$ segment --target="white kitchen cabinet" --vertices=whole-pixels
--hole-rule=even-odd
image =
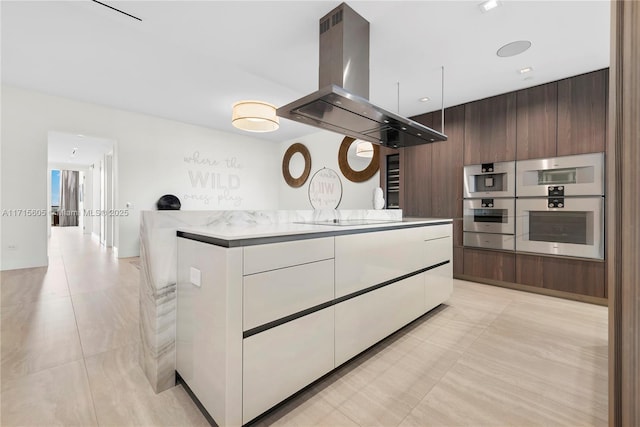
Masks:
[[[243,278],[244,294],[243,315],[244,319],[243,327],[245,331],[334,299],[334,260],[330,259],[246,276]]]
[[[328,259],[334,258],[334,237],[326,237],[324,238],[319,238],[273,243],[261,245],[247,246],[243,248],[244,258],[243,274],[247,275],[266,271]]]
[[[429,311],[450,297],[453,289],[453,252],[452,229],[451,225],[443,225],[436,227],[432,227],[425,229],[427,239],[425,240],[426,250],[426,263],[429,265],[435,265],[449,260],[449,262],[438,267],[429,270],[425,272],[425,311]],[[448,233],[448,236],[442,236]]]
[[[425,257],[424,232],[423,228],[410,228],[406,229],[394,230],[340,236],[335,237],[336,297],[341,297],[366,288],[410,273],[425,267]]]
[[[337,367],[400,328],[414,320],[425,312],[425,277],[422,273],[340,303],[335,306],[335,362]]]
[[[434,308],[450,298],[453,290],[453,263],[451,262],[430,270],[424,273],[425,277],[425,312],[426,312]]]
[[[339,236],[335,238],[336,297],[340,297],[416,271],[452,259],[452,224],[443,224],[427,227],[423,227]]]
[[[334,307],[324,309],[244,339],[243,348],[243,423],[246,423],[315,380],[334,369]]]
[[[209,244],[185,239],[178,239],[177,246],[178,256],[177,273],[176,370],[220,426],[241,425],[242,395],[242,313],[240,309],[242,302],[242,248],[224,248]],[[200,273],[200,285],[192,283],[192,269]],[[173,333],[172,329],[164,333]]]
[[[422,233],[422,237],[423,237],[425,241],[438,239],[446,237],[452,237],[453,229],[452,224],[442,224],[429,227],[423,227],[420,229]]]
[[[426,248],[424,263],[426,267],[432,266],[447,261],[452,261],[452,254],[453,250],[452,243],[452,236],[425,241],[424,244]]]
[[[247,246],[233,247],[215,246],[205,234],[202,241],[195,241],[193,236],[178,239],[177,371],[217,423],[222,426],[233,426],[247,423],[314,381],[419,317],[448,298],[452,289],[452,226],[445,224],[380,230],[356,231],[348,235],[341,228],[334,236],[270,243],[249,242]]]

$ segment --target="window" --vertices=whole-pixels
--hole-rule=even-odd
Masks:
[[[60,205],[60,196],[61,192],[60,183],[60,174],[61,176],[60,170],[51,170],[51,204],[52,208],[58,208]]]

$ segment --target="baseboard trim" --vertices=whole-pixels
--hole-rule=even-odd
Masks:
[[[460,274],[454,274],[454,279],[458,279],[507,288],[522,291],[571,300],[604,306],[608,306],[608,298],[603,298],[590,296],[561,291],[538,287],[520,284],[495,280]]]

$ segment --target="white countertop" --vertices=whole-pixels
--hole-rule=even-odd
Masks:
[[[405,228],[452,223],[452,218],[405,218],[400,221],[372,220],[363,220],[366,224],[355,224],[345,221],[340,225],[334,225],[329,222],[315,223],[287,223],[230,225],[224,224],[207,227],[181,227],[177,229],[179,237],[184,237],[226,247],[235,247],[323,237]]]

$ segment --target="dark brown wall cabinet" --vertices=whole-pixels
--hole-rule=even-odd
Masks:
[[[430,217],[432,208],[432,198],[430,192],[430,186],[432,177],[431,170],[431,163],[432,144],[427,144],[404,148],[404,174],[405,178],[404,187],[404,200],[403,209],[405,214],[409,216]]]
[[[557,114],[558,84],[555,82],[522,90],[517,92],[517,160],[523,160],[556,156],[557,126],[558,119]]]
[[[516,283],[584,295],[605,298],[605,263],[600,261],[592,261],[521,254],[516,254]]]
[[[516,152],[516,92],[480,100],[465,105],[464,165],[515,160]]]
[[[447,141],[405,148],[405,203],[404,208],[409,215],[416,215],[451,218],[462,218],[462,177],[464,133],[464,105],[445,110],[445,132],[448,137]],[[436,130],[441,131],[441,114],[439,111],[411,118]]]
[[[454,242],[453,254],[454,258],[453,263],[453,275],[460,275],[464,274],[464,255],[462,247],[455,246]]]
[[[508,282],[515,282],[515,254],[504,252],[464,248],[464,253],[463,270],[465,275],[470,276],[487,279]]]
[[[454,218],[454,273],[481,279],[515,283],[598,297],[606,297],[604,279],[605,263],[601,262],[530,255],[462,247],[462,205],[463,165],[549,157],[605,151],[608,69],[598,71],[446,109],[444,133],[449,137],[447,141],[396,150],[381,147],[381,184],[384,188],[386,177],[386,154],[400,154],[400,206],[406,216]],[[441,130],[441,115],[439,111],[416,116],[411,118],[436,130]]]
[[[401,207],[405,216],[454,218],[454,246],[462,247],[462,180],[463,152],[465,125],[465,106],[458,106],[445,110],[445,126],[444,133],[449,137],[446,141],[394,150],[382,147],[381,155],[381,185],[384,185],[386,162],[383,158],[385,154],[401,153]],[[441,132],[441,111],[414,116],[412,119]],[[461,275],[462,251],[454,251],[454,268],[460,267]]]
[[[432,161],[431,168],[432,172],[431,183],[432,216],[439,217],[462,218],[463,176],[463,150],[465,135],[465,109],[463,105],[445,110],[445,132],[448,137],[448,141],[430,144]],[[434,129],[440,131],[441,125],[441,112],[433,113]]]
[[[598,71],[558,81],[558,115],[557,156],[605,151],[608,74],[608,69]]]
[[[521,160],[605,151],[606,127],[606,113],[608,70],[605,69],[530,88],[517,92],[517,138],[516,159]]]
[[[432,147],[434,143],[404,148],[403,151],[405,158],[405,180],[404,187],[405,197],[402,209],[407,216],[432,217],[432,199],[433,195],[431,190],[432,172]],[[418,116],[412,118],[414,120],[429,127],[433,127],[433,117],[432,112]]]
[[[431,189],[432,217],[438,217],[453,218],[454,246],[462,246],[463,242],[462,228],[463,170],[463,151],[465,136],[465,106],[457,106],[445,110],[445,127],[444,131],[448,138],[446,142],[430,144],[432,148],[432,173],[430,191]],[[433,112],[433,128],[441,131],[441,112]],[[457,255],[454,251],[454,260]]]

